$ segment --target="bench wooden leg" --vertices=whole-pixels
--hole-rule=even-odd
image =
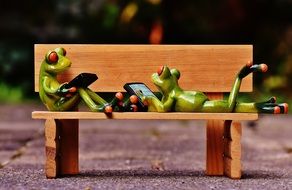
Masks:
[[[69,120],[58,120],[58,124],[60,128],[60,175],[71,175],[78,174],[79,172],[79,133],[78,135],[79,127],[79,121],[75,119],[76,120],[73,119]]]
[[[235,179],[240,179],[241,177],[241,139],[242,131],[241,124],[240,122],[230,121],[225,121],[224,142],[224,174],[229,177]]]
[[[54,119],[47,119],[45,123],[45,146],[46,156],[45,169],[46,177],[49,178],[55,178],[58,176],[59,172],[59,150],[60,146],[59,141],[59,131],[56,123]]]
[[[206,174],[209,175],[213,175],[217,176],[224,175],[224,161],[223,156],[224,146],[223,142],[224,130],[224,121],[222,120],[208,120],[207,122],[206,133],[206,137],[207,141],[206,146],[207,150],[206,151]],[[223,99],[223,93],[207,93],[208,98],[211,100],[216,100]]]
[[[60,120],[48,119],[45,124],[46,153],[46,174],[47,178],[55,178],[61,175],[69,175],[78,174],[79,170],[78,157],[79,157],[78,150],[78,130],[79,126],[78,120]]]
[[[224,163],[223,156],[224,146],[223,142],[224,130],[224,121],[220,120],[208,120],[207,122],[207,126],[206,130],[207,134],[207,143],[206,148],[207,146],[206,154],[207,152],[206,159],[206,174],[209,175],[215,175],[217,176],[224,175]]]

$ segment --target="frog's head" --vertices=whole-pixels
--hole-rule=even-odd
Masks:
[[[56,74],[60,73],[66,70],[71,66],[71,62],[66,56],[66,50],[63,48],[56,48],[55,50],[51,51],[48,52],[45,56],[45,58],[43,62],[42,61],[42,66],[45,71],[49,73]]]
[[[176,69],[171,69],[171,70],[166,66],[161,66],[163,67],[159,67],[158,71],[152,75],[152,81],[158,88],[163,94],[167,94],[172,90],[177,87],[178,87],[178,80],[180,77],[180,72]]]

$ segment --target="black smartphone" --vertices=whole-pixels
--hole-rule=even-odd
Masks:
[[[97,75],[92,73],[82,73],[80,74],[70,81],[69,83],[65,84],[64,88],[68,89],[72,87],[81,87],[85,88],[87,87],[98,79]]]
[[[64,84],[59,88],[58,92],[60,95],[67,94],[69,89],[73,87],[81,87],[85,88],[89,86],[91,84],[98,79],[97,75],[92,73],[81,73],[69,82]]]
[[[138,104],[138,110],[145,111],[147,111],[147,106],[143,104],[143,103],[140,96],[141,96],[142,93],[145,96],[152,96],[156,97],[154,93],[143,83],[139,82],[135,82],[131,83],[127,83],[124,85],[124,89],[125,89],[131,97],[131,95],[135,95],[137,96],[139,101]]]

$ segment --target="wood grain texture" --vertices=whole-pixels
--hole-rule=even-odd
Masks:
[[[60,171],[60,175],[71,175],[78,174],[79,172],[79,133],[78,135],[79,129],[79,123],[78,119],[68,119],[64,120],[57,120],[58,125],[60,132],[60,168],[59,166]]]
[[[206,159],[206,174],[209,175],[223,175],[224,173],[224,163],[223,156],[224,146],[223,142],[224,130],[224,120],[209,120],[207,121],[206,134],[207,146],[206,154],[207,152]],[[208,96],[210,100],[215,99],[223,99],[223,93],[209,93]]]
[[[230,120],[225,122],[224,141],[224,174],[231,178],[235,179],[239,179],[241,176],[241,140],[242,130],[241,123],[237,121],[233,121],[232,124]]]
[[[45,146],[46,156],[45,169],[46,177],[49,178],[56,178],[59,174],[59,133],[57,125],[54,119],[47,119],[45,123]]]
[[[96,73],[99,78],[90,88],[97,92],[111,92],[124,91],[123,86],[126,82],[144,82],[154,91],[158,91],[151,81],[151,74],[155,72],[159,66],[166,65],[172,68],[178,68],[181,72],[181,78],[179,81],[181,87],[186,90],[196,90],[204,92],[229,92],[233,84],[236,75],[243,65],[252,59],[252,53],[253,49],[251,45],[99,45],[47,44],[37,44],[35,47],[35,91],[38,91],[39,85],[39,73],[40,65],[43,60],[46,53],[58,47],[64,47],[67,51],[67,56],[72,62],[71,68],[60,77],[60,82],[68,81],[77,75],[82,72],[89,72]],[[243,80],[241,91],[249,92],[252,91],[252,74]]]
[[[241,157],[241,144],[240,140],[231,140],[227,138],[224,138],[224,156],[226,157],[240,159]]]
[[[131,119],[152,120],[156,119],[165,120],[197,120],[199,119],[204,120],[208,119],[221,120],[258,120],[258,114],[254,113],[190,113],[180,112],[182,113],[174,112],[163,113],[151,112],[114,112],[111,117],[109,117],[103,113],[99,112],[62,112],[40,111],[35,111],[31,113],[33,119],[52,119],[50,118],[59,119],[95,119],[93,120],[100,119]]]
[[[224,159],[224,174],[229,177],[233,179],[240,179],[241,177],[241,160],[237,159],[233,159],[226,157]]]
[[[225,127],[224,136],[225,138],[229,138],[231,140],[236,140],[236,141],[241,139],[242,134],[242,130],[241,123],[239,122],[235,119],[232,119],[236,121],[231,122],[233,121],[226,121],[225,123]]]

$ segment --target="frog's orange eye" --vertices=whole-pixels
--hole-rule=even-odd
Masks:
[[[56,52],[55,51],[51,52],[48,56],[48,61],[51,63],[56,63],[58,60],[58,56]]]
[[[158,68],[157,73],[159,76],[161,75],[164,69],[164,66],[162,66]]]

